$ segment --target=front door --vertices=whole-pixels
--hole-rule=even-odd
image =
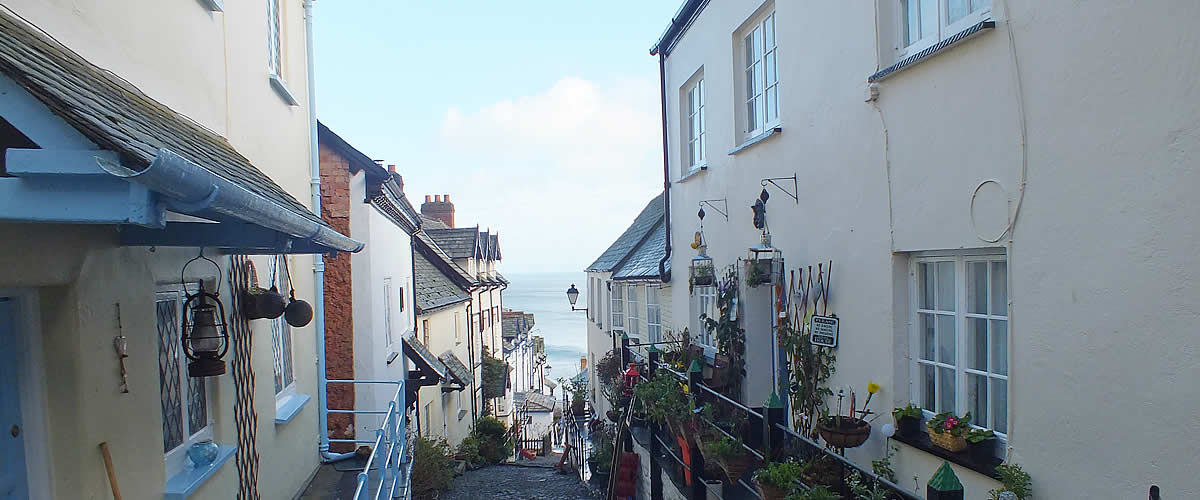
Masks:
[[[15,300],[7,297],[0,297],[0,346],[7,346],[0,349],[0,500],[25,499],[29,497],[27,483],[23,429],[21,419],[20,394],[20,355],[12,346],[22,345],[18,337],[16,317],[18,310]]]

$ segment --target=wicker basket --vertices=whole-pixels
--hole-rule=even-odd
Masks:
[[[952,452],[960,452],[966,449],[967,445],[966,439],[962,436],[955,436],[948,432],[938,433],[931,430],[928,434],[931,442],[934,445]]]
[[[862,419],[846,419],[835,419],[831,422],[824,419],[819,420],[816,427],[820,436],[830,445],[837,448],[855,448],[866,442],[870,435],[871,431],[870,425]]]

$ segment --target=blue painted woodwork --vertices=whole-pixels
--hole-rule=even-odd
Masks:
[[[107,178],[113,177],[99,167],[97,159],[119,163],[119,156],[117,152],[101,150],[30,149],[10,148],[5,151],[5,164],[7,172],[11,175],[19,177],[50,176],[87,176]]]
[[[0,297],[0,346],[5,346],[0,352],[0,465],[0,499],[20,499],[29,498],[26,469],[23,428],[20,405],[20,373],[21,351],[10,347],[22,345],[17,336],[15,317],[17,312],[14,301],[9,298]],[[17,431],[16,436],[12,435],[14,427]]]
[[[0,75],[0,117],[2,117],[40,147],[50,149],[72,149],[76,150],[97,149],[97,145],[53,112],[39,100],[7,76]]]
[[[164,228],[160,229],[130,226],[120,227],[120,245],[129,246],[202,247],[219,248],[236,253],[251,255],[300,254],[329,253],[329,248],[254,224],[239,221],[225,220],[218,223],[192,222],[168,222]]]
[[[287,399],[277,406],[277,411],[274,420],[276,425],[286,424],[296,417],[307,403],[310,401],[311,397],[304,394],[295,394],[288,397]]]
[[[50,222],[96,224],[135,224],[145,226],[161,226],[163,222],[163,212],[157,201],[157,196],[142,186],[132,184],[117,178],[98,178],[85,180],[72,176],[59,177],[37,176],[32,178],[10,177],[0,178],[0,220],[24,222]]]
[[[215,474],[236,452],[237,446],[220,446],[217,457],[211,464],[203,467],[192,467],[190,461],[184,470],[168,478],[164,491],[164,500],[184,500],[197,491],[201,485]]]

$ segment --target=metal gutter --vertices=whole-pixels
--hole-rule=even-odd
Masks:
[[[669,54],[678,40],[708,3],[708,0],[685,0],[673,18],[656,43],[650,50],[651,55]]]

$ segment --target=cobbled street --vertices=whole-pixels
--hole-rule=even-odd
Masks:
[[[550,468],[507,465],[498,465],[468,472],[454,480],[449,490],[441,493],[438,500],[471,500],[494,499],[527,500],[594,500],[590,489],[573,475],[560,473]]]

